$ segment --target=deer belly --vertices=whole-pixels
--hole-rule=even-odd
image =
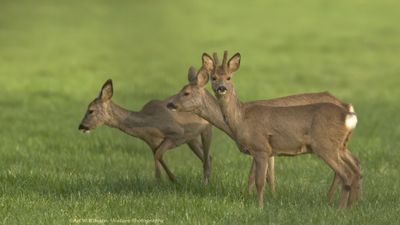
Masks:
[[[304,140],[293,138],[275,137],[271,137],[270,139],[270,143],[273,150],[273,154],[276,155],[285,155],[289,156],[294,155],[304,154],[309,152],[308,143]]]
[[[292,149],[274,149],[273,151],[273,155],[276,156],[293,156],[297,155],[310,153],[310,149],[305,145],[303,145],[298,148]]]

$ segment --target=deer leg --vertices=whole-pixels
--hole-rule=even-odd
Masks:
[[[353,171],[355,173],[356,177],[353,184],[352,185],[353,187],[351,192],[350,193],[349,200],[350,204],[360,198],[361,192],[361,172],[359,164],[359,160],[346,149],[346,159],[352,166],[354,168]],[[340,182],[340,176],[335,173],[334,179],[332,183],[331,187],[328,193],[328,201],[331,205],[333,197],[333,196]]]
[[[270,187],[271,193],[273,197],[276,197],[275,186],[274,166],[274,157],[269,157],[268,167],[266,176],[266,180]],[[247,191],[248,194],[251,194],[252,188],[254,187],[255,181],[255,163],[253,159],[251,166],[248,180]]]
[[[338,186],[340,182],[340,176],[336,173],[335,172],[334,176],[330,189],[327,196],[328,196],[328,200],[329,204],[332,204],[333,199],[333,195],[334,195]]]
[[[204,156],[203,151],[201,147],[201,144],[198,139],[194,139],[188,142],[187,143],[187,144],[194,154],[203,162],[204,162]]]
[[[275,187],[274,164],[274,157],[269,157],[268,160],[267,178],[267,183],[269,184],[272,196],[274,197],[276,196]]]
[[[361,182],[362,176],[360,163],[357,157],[356,157],[347,149],[346,148],[347,155],[352,164],[355,165],[356,168],[355,173],[357,177],[356,178],[354,185],[355,185],[355,189],[357,190],[354,197],[350,197],[353,198],[355,199],[353,200],[358,200],[361,198],[362,192],[362,184]]]
[[[342,159],[346,164],[348,169],[352,172],[354,177],[353,180],[352,185],[351,183],[352,188],[351,188],[348,200],[348,206],[351,206],[352,204],[357,198],[359,192],[360,180],[361,176],[359,166],[356,162],[358,161],[358,159],[351,155],[350,151],[346,150],[342,153],[341,157]]]
[[[161,164],[168,176],[170,181],[175,182],[176,182],[176,177],[168,168],[163,160],[161,158],[160,162]]]
[[[210,179],[212,171],[212,158],[209,153],[210,153],[210,148],[212,137],[212,126],[210,125],[201,133],[201,137],[204,155],[203,169],[204,175],[204,183],[207,185]]]
[[[350,190],[351,190],[352,178],[347,172],[350,172],[347,170],[346,172],[346,164],[341,159],[339,155],[339,151],[332,151],[332,149],[327,148],[321,149],[323,148],[319,148],[313,147],[314,152],[326,162],[337,175],[341,178],[342,184],[342,190],[340,196],[339,204],[339,208],[343,208],[347,207],[347,204],[349,196]]]
[[[159,183],[159,182],[161,178],[161,171],[158,165],[157,164],[156,160],[155,162],[155,178],[157,183]],[[155,158],[155,153],[157,149],[158,148],[154,148],[153,150],[152,148],[153,155],[154,160]],[[162,165],[161,163],[162,167],[164,167],[163,164]]]
[[[247,193],[250,195],[255,183],[255,177],[256,171],[255,162],[254,158],[253,158],[249,174],[248,182],[247,187]]]
[[[258,203],[260,208],[263,208],[264,204],[264,194],[265,178],[268,166],[268,159],[269,157],[264,153],[260,153],[254,157],[256,169],[256,176],[255,180],[257,192],[258,199]]]
[[[161,168],[164,168],[171,180],[171,181],[175,181],[176,179],[175,177],[166,166],[162,159],[162,155],[169,149],[173,147],[173,143],[169,140],[165,140],[154,150],[154,154],[155,166],[156,171],[155,173],[156,181],[159,182],[161,178]],[[171,173],[171,174],[173,178],[172,180],[169,173]]]
[[[205,164],[206,166],[205,154],[203,153],[203,149],[201,144],[199,140],[197,139],[195,139],[188,142],[188,145],[192,150],[199,158],[202,161],[203,165],[203,171],[204,181],[206,185],[208,181],[208,179],[206,179],[206,172],[204,168],[206,167]]]

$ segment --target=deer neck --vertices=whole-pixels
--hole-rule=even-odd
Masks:
[[[140,113],[128,110],[112,102],[111,101],[110,107],[108,111],[109,117],[106,121],[105,123],[106,125],[111,127],[116,128],[132,136],[142,138],[144,137],[141,127],[143,127],[145,123],[144,119],[143,121],[143,116],[140,115]]]
[[[228,125],[225,123],[223,115],[217,101],[209,92],[205,90],[204,98],[202,98],[202,103],[196,114],[209,122],[216,127],[221,130],[233,139],[233,135]]]
[[[231,94],[228,94],[220,97],[218,100],[219,105],[225,122],[227,124],[233,135],[237,134],[238,130],[241,126],[242,121],[243,119],[242,104],[238,98],[234,89]]]

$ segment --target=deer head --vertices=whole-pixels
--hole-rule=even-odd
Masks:
[[[173,111],[193,112],[200,107],[203,103],[202,98],[206,93],[204,87],[207,83],[209,78],[207,70],[201,68],[197,73],[194,67],[190,67],[188,74],[188,78],[189,84],[185,85],[178,94],[173,97],[167,105],[168,108]]]
[[[237,53],[231,58],[227,61],[227,51],[224,51],[224,55],[222,63],[220,65],[216,53],[214,53],[213,58],[206,53],[204,53],[202,58],[203,62],[203,66],[211,75],[211,80],[212,88],[218,99],[224,96],[228,96],[230,94],[234,91],[233,84],[231,80],[233,73],[239,69],[240,65],[240,61],[241,57],[239,53]]]
[[[88,106],[87,110],[80,124],[78,129],[85,133],[89,133],[93,129],[105,123],[109,119],[110,115],[110,108],[111,100],[113,93],[113,88],[112,79],[108,79],[104,84],[101,89],[99,96],[92,101]]]

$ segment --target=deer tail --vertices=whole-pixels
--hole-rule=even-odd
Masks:
[[[347,104],[347,108],[350,113],[355,113],[355,112],[354,108],[352,104]]]

